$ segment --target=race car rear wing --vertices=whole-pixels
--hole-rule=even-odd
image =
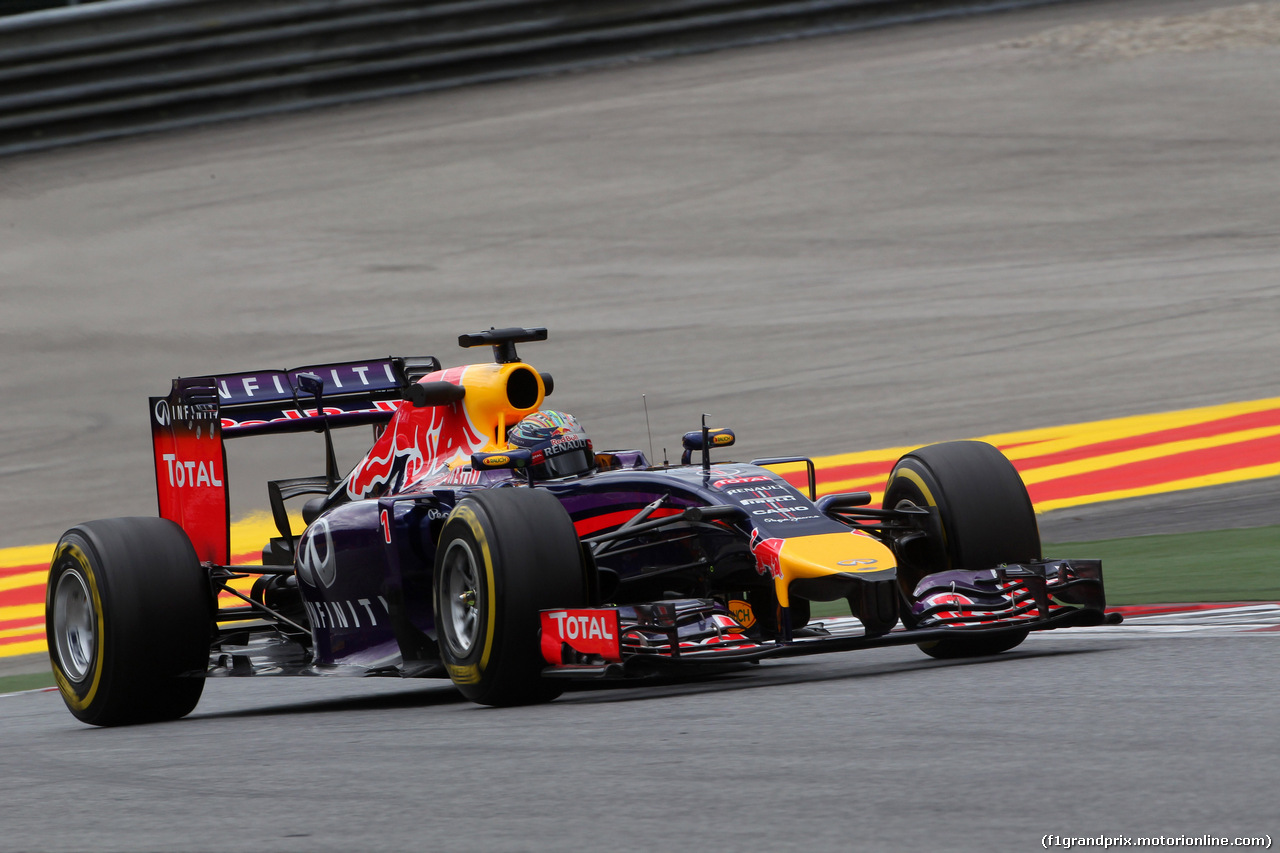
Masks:
[[[174,379],[169,395],[149,398],[159,515],[181,525],[201,560],[225,566],[229,560],[229,506],[223,438],[309,431],[326,432],[331,428],[385,423],[391,419],[409,387],[424,375],[441,369],[435,357],[395,358],[325,364],[285,370],[272,370]]]
[[[423,375],[441,369],[437,359],[428,358],[391,358],[375,361],[337,363],[309,366],[286,371],[266,371],[202,377],[213,382],[217,391],[221,427],[226,437],[320,430],[326,420],[331,427],[385,423],[395,411],[407,388]],[[323,403],[323,412],[316,405],[314,397],[318,379]]]

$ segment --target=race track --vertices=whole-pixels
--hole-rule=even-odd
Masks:
[[[1060,25],[1228,8],[1229,2],[1116,0],[832,38],[452,93],[0,161],[0,395],[0,547],[48,542],[84,518],[155,513],[145,403],[175,376],[379,355],[431,353],[460,364],[456,334],[493,325],[548,325],[552,340],[520,352],[557,379],[552,404],[580,415],[599,444],[648,447],[640,396],[646,394],[659,455],[706,412],[738,432],[740,457],[878,448],[1275,396],[1280,334],[1280,150],[1275,146],[1280,47],[1206,36],[1170,50],[1152,35],[1090,42],[1088,32],[1038,35]],[[133,730],[91,731],[65,714],[55,693],[0,697],[0,766],[9,776],[0,849],[443,850],[754,848],[1029,850],[1046,834],[1276,834],[1269,749],[1277,721],[1276,632],[1222,636],[1091,635],[1036,638],[1011,655],[977,664],[934,663],[910,648],[770,664],[710,683],[577,691],[546,707],[489,712],[458,702],[447,685],[340,680],[216,681],[188,721]],[[321,448],[306,438],[231,447],[233,512],[265,507],[264,478],[314,473]],[[1195,493],[1125,502],[1143,531],[1208,523]],[[1220,488],[1218,523],[1279,517],[1276,480]],[[1068,539],[1133,532],[1107,505],[1070,512]]]
[[[1275,636],[1034,638],[1017,652],[978,663],[939,663],[910,648],[802,659],[701,683],[575,691],[544,707],[494,711],[464,703],[449,686],[364,679],[213,680],[195,715],[177,723],[118,730],[89,730],[66,714],[56,693],[0,697],[5,728],[6,850],[436,851],[673,849],[687,845],[716,852],[748,849],[1013,851],[1039,849],[1042,835],[1276,835],[1272,751],[1280,675]]]

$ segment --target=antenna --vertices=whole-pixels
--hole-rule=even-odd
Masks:
[[[644,408],[650,453],[649,459],[655,460],[656,458],[653,445],[651,428],[647,406],[647,396],[642,393],[642,401]]]
[[[709,443],[710,445],[709,431],[707,420],[709,414],[703,412],[701,421],[702,443],[702,454],[701,459],[703,471],[708,474],[710,470]]]

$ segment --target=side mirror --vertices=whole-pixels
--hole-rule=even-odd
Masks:
[[[819,510],[830,513],[842,509],[869,505],[873,499],[871,493],[866,491],[843,493],[827,495],[819,499],[816,503]]]
[[[476,453],[471,456],[473,470],[525,469],[532,464],[532,451],[525,449],[485,453]]]
[[[704,450],[703,441],[704,431],[699,430],[686,433],[681,440],[684,451],[682,458],[682,464],[691,464],[692,452]],[[716,428],[705,430],[709,447],[728,447],[734,445],[736,438],[734,432],[728,428]]]
[[[735,443],[736,437],[733,430],[726,428],[707,429],[707,434],[710,447],[729,447]],[[698,451],[703,449],[703,431],[690,431],[683,436],[682,445],[686,451]]]
[[[302,392],[319,398],[323,393],[324,382],[320,377],[314,374],[306,373],[298,373],[296,377],[299,389]]]

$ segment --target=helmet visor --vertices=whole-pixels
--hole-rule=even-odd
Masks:
[[[593,452],[589,445],[586,447],[546,456],[542,464],[535,467],[533,473],[535,477],[550,479],[572,476],[588,472],[595,467],[595,458]]]

